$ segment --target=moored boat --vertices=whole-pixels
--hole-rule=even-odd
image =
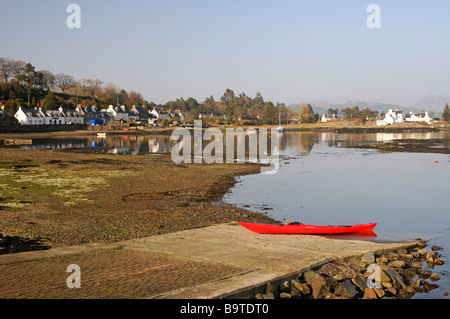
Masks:
[[[377,224],[375,223],[345,226],[341,225],[318,226],[296,222],[282,225],[269,224],[247,223],[243,222],[239,222],[240,225],[244,227],[253,232],[261,234],[296,234],[323,235],[340,234],[351,233],[370,232],[374,229]]]

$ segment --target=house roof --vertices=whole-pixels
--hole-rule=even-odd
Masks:
[[[23,108],[20,109],[29,117],[41,117],[39,113],[39,110],[35,109]]]

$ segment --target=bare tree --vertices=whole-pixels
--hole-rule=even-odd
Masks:
[[[98,98],[101,93],[102,93],[101,86],[103,83],[104,82],[98,79],[94,79],[96,80],[90,80],[90,82],[87,88],[87,94],[91,97]]]
[[[3,81],[7,82],[10,78],[12,79],[23,73],[24,68],[26,64],[24,61],[17,61],[10,58],[0,58],[0,75],[3,80]]]
[[[27,63],[23,61],[17,60],[13,60],[12,63],[12,77],[16,77],[19,75],[23,74],[25,66],[27,65]]]
[[[84,78],[82,79],[77,81],[77,85],[76,85],[78,93],[81,96],[86,96],[86,93],[89,86],[91,86],[92,80]]]
[[[144,102],[143,96],[139,93],[134,91],[130,91],[127,95],[127,98],[125,102],[130,108],[134,105],[139,106],[141,106]]]
[[[41,81],[40,86],[48,91],[53,91],[55,87],[56,80],[55,75],[51,72],[47,70],[41,70],[37,72]]]
[[[60,89],[62,93],[64,93],[70,88],[72,88],[76,86],[76,81],[73,76],[72,76],[65,74],[60,73],[55,76],[55,86]]]
[[[109,104],[112,105],[117,104],[117,100],[119,96],[120,88],[115,85],[116,84],[111,83],[107,83],[103,88],[103,101],[105,104]]]
[[[12,75],[13,67],[13,63],[14,61],[10,58],[1,58],[0,56],[0,74],[4,82],[8,82],[9,77]]]

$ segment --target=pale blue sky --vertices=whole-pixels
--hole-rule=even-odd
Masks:
[[[211,94],[218,100],[227,87],[253,96],[259,91],[266,100],[289,103],[321,100],[339,103],[348,100],[367,100],[408,105],[429,94],[450,95],[450,0],[415,1],[407,0],[338,1],[334,0],[287,1],[241,0],[156,0],[152,1],[124,0],[107,1],[99,0],[0,0],[0,56],[31,62],[38,69],[47,69],[55,73],[66,73],[78,78],[96,78],[113,83],[124,89],[140,91],[147,100],[161,103],[181,97],[193,97],[201,101]],[[66,8],[71,2],[81,6],[81,29],[68,29]],[[381,7],[381,29],[367,29],[367,6],[373,2]]]

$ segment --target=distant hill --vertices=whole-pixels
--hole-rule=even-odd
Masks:
[[[425,97],[424,97],[418,101],[413,105],[416,109],[430,111],[432,111],[440,114],[443,110],[446,104],[446,103],[450,103],[450,97],[446,96],[436,95],[430,95]]]

